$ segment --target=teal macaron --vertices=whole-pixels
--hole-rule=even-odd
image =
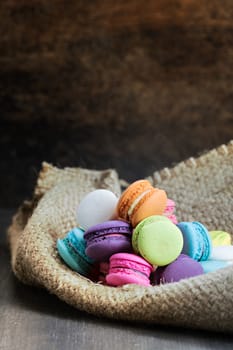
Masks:
[[[89,276],[92,270],[94,261],[86,255],[85,251],[86,247],[86,242],[84,239],[84,231],[77,227],[68,232],[66,236],[62,239],[57,239],[57,248],[60,256],[69,267],[75,271],[85,276]]]
[[[176,225],[181,230],[183,237],[184,243],[182,253],[185,254],[198,261],[203,261],[208,260],[211,254],[212,250],[212,241],[207,228],[203,224],[199,222],[195,221],[196,222],[181,222]]]

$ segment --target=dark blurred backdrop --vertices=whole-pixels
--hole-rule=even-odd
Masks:
[[[233,138],[233,4],[231,0],[211,1],[179,0],[123,0],[95,0],[91,1],[69,0],[7,0],[0,3],[0,98],[1,104],[0,127],[0,207],[17,207],[24,198],[30,198],[43,159],[58,166],[79,166],[98,169],[115,167],[122,178],[130,181],[149,175],[154,171],[165,166],[170,166],[190,156],[196,156]]]

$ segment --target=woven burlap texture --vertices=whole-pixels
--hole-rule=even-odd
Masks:
[[[71,270],[59,258],[56,248],[56,241],[58,237],[64,237],[69,230],[76,225],[75,216],[75,210],[82,197],[87,193],[97,188],[106,188],[111,190],[119,196],[120,190],[118,175],[115,170],[97,171],[75,168],[59,169],[43,162],[32,202],[25,202],[15,215],[11,225],[8,230],[8,236],[10,244],[13,270],[16,276],[25,283],[42,286],[69,304],[79,309],[97,315],[113,318],[212,330],[233,331],[233,267],[229,267],[210,273],[178,282],[154,287],[147,287],[131,285],[116,288],[95,283]],[[178,220],[198,220],[205,224],[210,229],[223,229],[233,234],[233,140],[227,145],[223,145],[195,159],[191,158],[170,169],[166,168],[148,178],[155,186],[165,189],[169,197],[176,201]]]

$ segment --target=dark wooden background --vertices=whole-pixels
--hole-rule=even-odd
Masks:
[[[115,167],[121,176],[130,181],[149,175],[154,171],[229,141],[233,134],[233,68],[233,5],[231,0],[218,1],[172,0],[123,0],[66,1],[62,0],[6,0],[0,4],[0,157],[0,206],[13,207],[21,202],[23,198],[30,197],[42,161],[46,160],[60,166],[79,166],[101,169],[108,167]]]

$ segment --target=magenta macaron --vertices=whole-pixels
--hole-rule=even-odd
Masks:
[[[88,229],[84,234],[84,238],[86,241],[86,255],[96,261],[101,262],[107,261],[113,254],[121,252],[132,252],[132,243],[131,245],[132,229],[129,223],[119,220],[111,220],[93,226]]]
[[[106,277],[106,281],[108,285],[115,286],[121,286],[127,284],[136,284],[146,286],[150,286],[150,275],[154,267],[141,257],[137,255],[133,254],[125,253],[118,253],[111,256],[110,261],[109,272]]]

